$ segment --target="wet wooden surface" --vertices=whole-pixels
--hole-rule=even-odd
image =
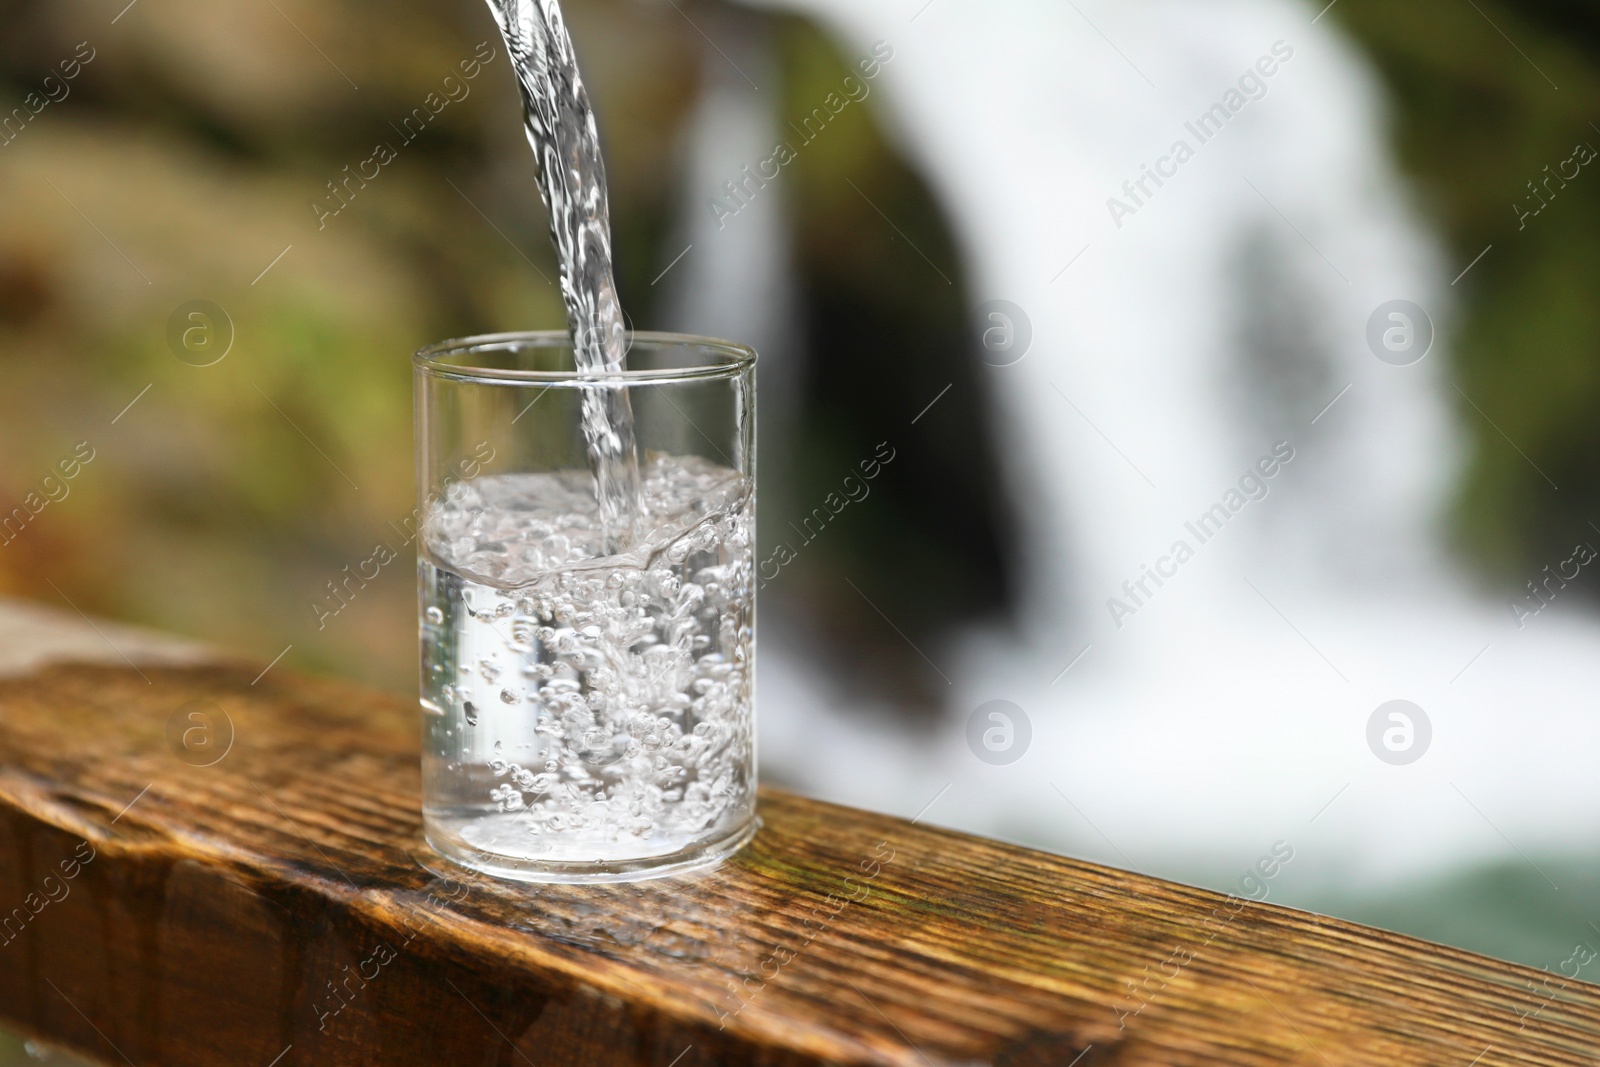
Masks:
[[[420,841],[417,722],[414,705],[349,686],[249,664],[141,648],[132,665],[106,651],[121,631],[60,637],[45,656],[0,658],[0,1016],[9,1027],[120,1065],[606,1065],[993,1064],[999,1067],[1130,1065],[1416,1065],[1593,1064],[1600,1060],[1600,989],[1403,937],[769,791],[763,794],[764,828],[752,846],[721,868],[697,876],[610,887],[526,887],[453,870]],[[26,645],[30,628],[0,605],[0,639]],[[195,709],[209,716],[209,733],[184,735]]]

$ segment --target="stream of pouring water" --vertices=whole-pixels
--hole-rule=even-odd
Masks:
[[[613,274],[607,188],[594,115],[557,0],[488,0],[510,54],[524,104],[526,135],[538,161],[540,194],[549,212],[552,238],[558,251],[562,292],[579,372],[598,374],[625,369],[626,328]],[[602,520],[610,550],[619,552],[633,541],[638,510],[639,477],[630,402],[625,389],[585,390],[582,409],[583,429],[590,454]]]

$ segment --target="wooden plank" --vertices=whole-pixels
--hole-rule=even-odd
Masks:
[[[1593,1064],[1600,1056],[1600,988],[1395,935],[770,791],[763,792],[764,828],[750,848],[717,870],[698,876],[606,887],[537,887],[500,883],[448,867],[419,840],[417,714],[408,702],[276,668],[257,680],[264,663],[175,657],[172,648],[70,663],[61,645],[0,680],[0,1014],[15,1028],[115,1064],[160,1065],[765,1065],[834,1064],[1155,1065]],[[232,746],[211,766],[169,738],[168,720],[195,700],[232,729]]]

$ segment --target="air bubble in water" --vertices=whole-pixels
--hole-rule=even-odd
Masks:
[[[441,615],[461,620],[446,635],[425,643],[424,677],[437,675],[446,713],[430,731],[439,779],[429,784],[430,798],[448,789],[464,820],[507,820],[496,833],[509,849],[533,856],[636,857],[642,840],[652,849],[680,847],[749,810],[751,589],[754,567],[749,538],[731,535],[751,527],[748,485],[737,473],[696,458],[650,455],[644,509],[638,540],[627,555],[608,555],[589,471],[481,476],[475,502],[430,512],[425,527],[424,583]],[[477,676],[501,699],[485,708],[468,687]],[[540,546],[559,535],[569,554],[556,561]],[[491,759],[483,747],[504,741]]]

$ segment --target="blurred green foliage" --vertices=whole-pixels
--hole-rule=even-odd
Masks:
[[[1600,509],[1600,299],[1600,166],[1587,165],[1570,181],[1542,184],[1582,144],[1600,148],[1600,9],[1582,0],[1479,0],[1468,6],[1449,0],[1345,0],[1330,12],[1358,38],[1390,87],[1394,151],[1417,187],[1416,204],[1441,230],[1461,269],[1492,244],[1493,248],[1452,290],[1458,301],[1449,342],[1460,418],[1472,437],[1472,455],[1459,498],[1459,532],[1469,556],[1489,580],[1514,590],[1545,565],[1570,556],[1574,542],[1594,536]],[[1525,220],[1521,213],[1541,206],[1529,183],[1537,184],[1549,205]]]
[[[393,530],[412,508],[409,352],[446,336],[563,325],[554,261],[510,71],[487,9],[472,0],[253,4],[224,12],[192,0],[112,10],[100,0],[0,1],[0,101],[23,100],[76,55],[86,56],[62,99],[43,108],[0,152],[0,354],[8,398],[0,424],[0,503],[20,503],[79,441],[97,457],[15,540],[0,547],[0,590],[216,640],[267,660],[289,645],[286,665],[339,672],[402,691],[414,685],[413,586],[404,568],[389,568],[322,627],[310,605],[380,541],[409,556]],[[927,704],[923,663],[839,575],[872,572],[874,600],[922,639],[1003,602],[1003,516],[970,347],[957,253],[930,192],[881,135],[868,103],[853,107],[803,150],[782,190],[796,238],[805,391],[799,435],[768,451],[764,525],[769,534],[808,512],[886,437],[904,454],[869,514],[851,515],[770,592],[769,602],[842,625],[832,636],[878,668],[860,679],[906,704]],[[636,0],[572,0],[566,9],[602,123],[623,302],[641,328],[660,321],[658,277],[684,196],[684,135],[710,53],[698,27],[761,21],[780,75],[775,111],[801,121],[851,70],[830,41],[801,19],[752,15],[708,0],[685,12]],[[176,308],[198,299],[219,305],[227,320],[203,324],[233,346],[218,364],[198,367],[177,357],[168,338]],[[919,427],[907,427],[914,412],[950,383],[958,386]],[[461,64],[487,48],[494,56],[470,79]],[[414,140],[400,130],[411,115],[429,119]],[[938,598],[920,575],[949,575]]]
[[[309,605],[344,566],[365,558],[412,509],[410,352],[426,342],[475,331],[556,326],[564,320],[507,62],[486,9],[470,3],[260,4],[225,10],[189,1],[117,11],[87,0],[58,4],[0,3],[0,99],[21,101],[75,51],[92,57],[54,101],[0,148],[0,359],[8,400],[0,427],[0,502],[19,503],[80,440],[96,457],[0,554],[0,590],[207,637],[267,659],[292,643],[288,663],[351,674],[399,690],[414,684],[414,590],[404,567],[387,571],[321,631]],[[606,37],[605,85],[619,200],[663,196],[650,176],[694,87],[690,26],[671,10],[633,13]],[[202,298],[222,307],[230,324],[210,324],[234,341],[225,359],[203,368],[178,359],[168,340],[169,319],[179,305]],[[457,97],[410,143],[394,125],[444,91]],[[380,143],[397,153],[375,178],[349,177]],[[461,73],[482,41],[495,55],[472,80]],[[592,3],[574,19],[606,17],[607,4]],[[349,204],[329,216],[332,182]]]

